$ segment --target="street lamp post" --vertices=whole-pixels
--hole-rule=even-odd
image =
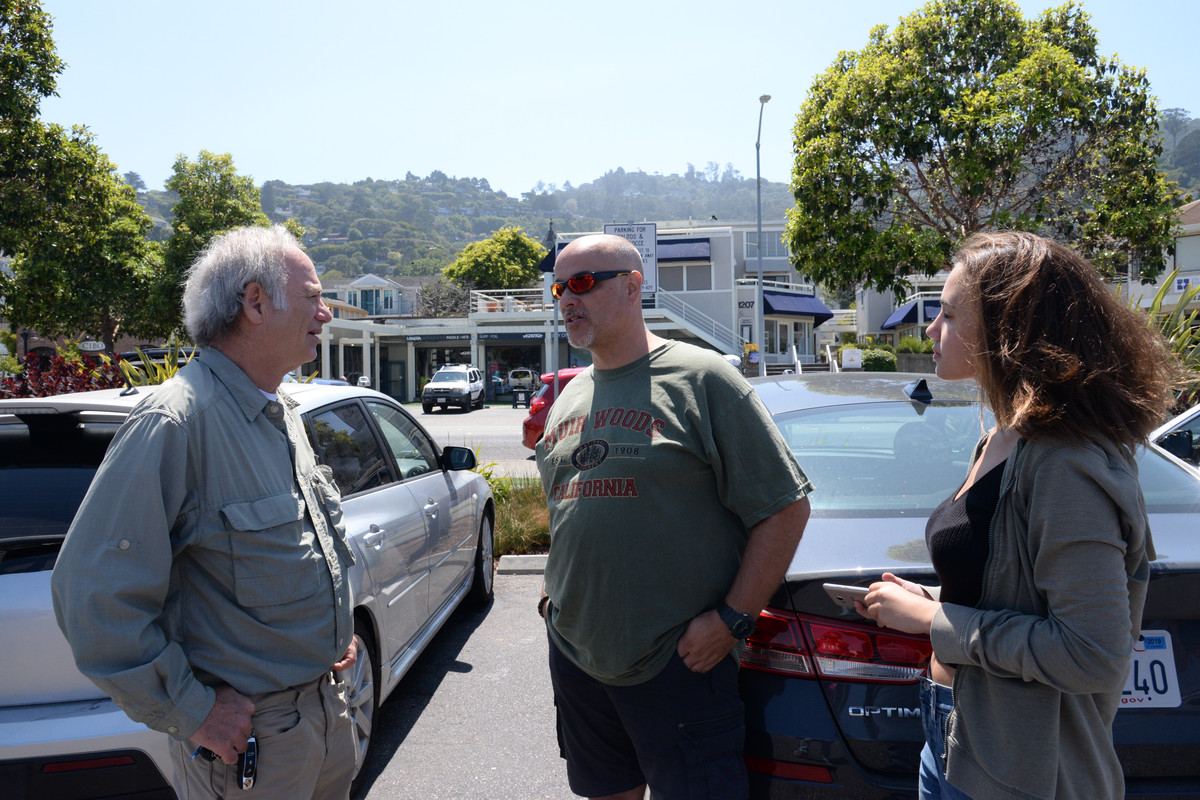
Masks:
[[[765,321],[764,317],[763,266],[761,190],[761,131],[763,111],[766,103],[772,98],[769,94],[760,95],[760,111],[756,144],[757,237],[757,280],[755,314],[755,333],[759,346],[758,376],[766,375]]]

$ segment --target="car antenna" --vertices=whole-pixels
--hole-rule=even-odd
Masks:
[[[922,378],[909,383],[904,387],[904,392],[910,399],[910,401],[919,414],[923,414],[929,404],[931,404],[933,397],[925,379]]]

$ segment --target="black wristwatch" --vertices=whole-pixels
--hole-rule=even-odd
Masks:
[[[734,638],[744,640],[754,633],[756,626],[755,619],[749,614],[739,612],[723,602],[718,609],[719,616],[729,629]]]

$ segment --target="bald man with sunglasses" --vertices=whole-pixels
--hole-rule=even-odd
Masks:
[[[648,787],[661,800],[738,800],[748,793],[742,754],[745,718],[737,687],[737,658],[760,612],[778,586],[808,521],[810,484],[751,386],[719,353],[659,337],[646,328],[641,311],[641,262],[639,252],[621,236],[595,235],[574,240],[557,256],[553,288],[572,346],[591,351],[593,368],[575,377],[552,407],[536,456],[548,502],[552,542],[539,612],[546,618],[560,745],[574,793],[602,800],[642,800]]]

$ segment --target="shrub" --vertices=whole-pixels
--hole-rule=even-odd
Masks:
[[[862,359],[863,365],[863,371],[882,372],[895,372],[897,369],[897,360],[894,353],[878,348],[864,350]]]
[[[35,356],[25,358],[22,371],[18,374],[0,379],[0,398],[43,397],[110,388],[119,388],[125,385],[119,368],[111,362],[100,362],[89,356],[84,356],[77,360],[70,360],[60,355],[49,357],[43,366],[41,357]]]
[[[933,343],[931,339],[923,339],[912,336],[906,336],[901,338],[899,344],[895,347],[895,352],[900,353],[931,353],[933,348]]]
[[[125,360],[118,360],[116,363],[129,386],[141,386],[158,385],[173,377],[182,366],[186,365],[197,352],[196,348],[186,348],[173,341],[159,361],[148,355],[140,348],[134,348],[140,361],[140,366]],[[105,364],[110,364],[110,358],[102,355]]]
[[[502,503],[498,499],[496,507],[495,548],[497,555],[539,553],[548,552],[550,541],[548,510],[544,493],[539,479],[514,480],[510,492]]]
[[[474,449],[477,463],[473,471],[484,477],[487,481],[497,505],[503,504],[510,496],[513,486],[512,479],[508,476],[496,474],[498,464],[494,461],[484,463],[479,460],[480,449],[478,445]]]

